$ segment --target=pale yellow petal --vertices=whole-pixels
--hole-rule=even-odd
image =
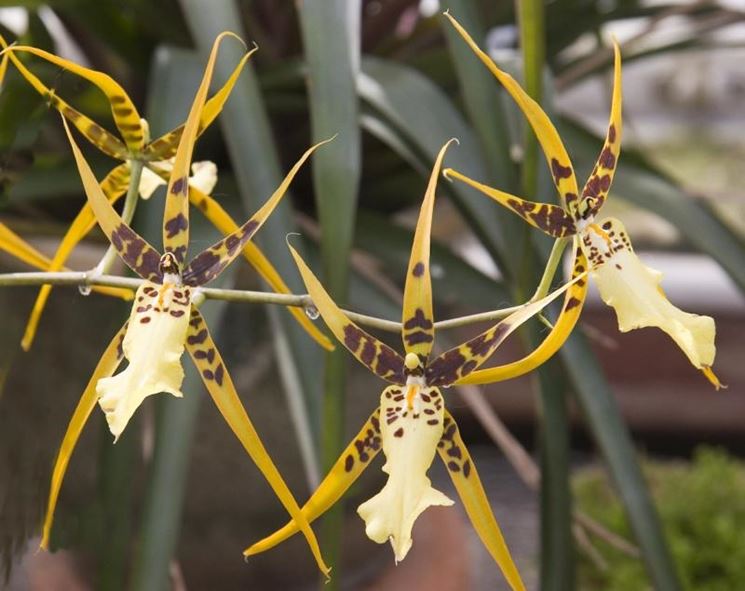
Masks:
[[[715,324],[711,317],[684,312],[670,303],[660,286],[662,274],[644,265],[634,252],[622,223],[616,219],[606,219],[601,225],[593,224],[584,231],[582,237],[582,247],[590,262],[592,274],[604,302],[615,309],[620,331],[625,332],[638,328],[655,326],[666,332],[678,345],[697,369],[704,370],[713,364],[715,356]]]
[[[139,193],[141,198],[146,200],[149,199],[159,186],[166,186],[166,182],[157,174],[145,166],[142,171],[139,186]]]
[[[99,380],[96,389],[99,396],[99,403],[105,414],[111,432],[117,439],[141,403],[149,395],[166,392],[178,397],[183,396],[180,390],[184,375],[180,360],[184,349],[190,314],[191,289],[187,287],[178,287],[168,283],[160,285],[146,281],[137,291],[127,331],[123,343],[124,355],[129,363],[125,370],[115,376]]]
[[[189,184],[207,195],[211,194],[217,182],[217,167],[215,163],[210,161],[200,161],[192,163],[191,169],[192,175],[189,180]]]
[[[381,397],[380,425],[383,449],[386,459],[383,469],[389,476],[386,485],[376,496],[359,506],[358,513],[366,521],[366,533],[371,540],[381,544],[390,539],[397,562],[404,559],[412,545],[411,533],[415,520],[427,507],[435,505],[448,506],[454,502],[441,492],[433,488],[426,474],[433,461],[443,430],[444,404],[439,390],[414,383],[404,386],[392,386],[385,389]]]

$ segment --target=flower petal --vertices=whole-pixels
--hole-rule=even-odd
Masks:
[[[143,166],[138,189],[140,197],[145,200],[149,199],[158,188],[167,184],[165,180],[147,166]]]
[[[449,506],[454,502],[441,492],[433,488],[426,474],[432,462],[443,431],[443,420],[444,406],[439,389],[412,384],[404,387],[392,386],[385,389],[381,397],[381,431],[383,450],[387,460],[382,470],[390,475],[384,487],[377,495],[358,507],[358,514],[366,521],[366,533],[371,540],[381,544],[390,539],[397,562],[404,559],[412,545],[411,532],[416,519],[428,506]]]
[[[41,549],[48,549],[49,542],[57,500],[70,458],[84,426],[87,420],[96,404],[98,397],[96,390],[96,385],[100,379],[111,375],[119,365],[123,357],[122,343],[127,329],[127,323],[117,333],[103,353],[84,391],[69,423],[57,456],[53,470],[47,507],[40,546]]]
[[[217,167],[215,163],[210,161],[199,161],[191,164],[192,175],[189,180],[189,184],[206,194],[211,194],[217,182]]]
[[[438,452],[449,473],[472,524],[490,554],[497,563],[513,591],[524,591],[525,587],[508,549],[487,498],[475,466],[461,437],[456,423],[450,414],[445,410],[444,431],[438,447]]]
[[[620,332],[625,332],[638,328],[655,326],[666,332],[680,347],[693,365],[702,371],[712,366],[715,358],[715,326],[713,318],[684,312],[670,303],[660,287],[662,274],[644,265],[635,254],[622,223],[618,219],[608,218],[600,225],[590,225],[582,235],[582,246],[590,261],[593,277],[604,301],[616,310]]]
[[[281,502],[302,531],[306,538],[320,570],[327,575],[329,570],[322,558],[319,546],[308,519],[301,511],[296,501],[264,447],[236,391],[230,375],[227,371],[221,356],[209,333],[206,323],[197,309],[193,307],[189,324],[189,335],[187,341],[187,349],[209,393],[222,416],[266,479]]]
[[[180,360],[183,353],[189,323],[191,303],[191,291],[189,287],[145,282],[138,288],[123,345],[124,354],[129,363],[126,369],[115,376],[99,380],[96,390],[99,395],[99,404],[105,413],[109,428],[116,440],[122,433],[131,417],[147,396],[164,391],[178,397],[183,396],[180,390],[184,375]]]
[[[338,459],[311,497],[302,508],[302,514],[310,523],[322,515],[333,505],[338,501],[377,455],[381,449],[380,427],[379,420],[380,410],[376,409]],[[257,542],[243,552],[246,557],[260,553],[270,549],[300,531],[295,521],[291,521],[283,527],[272,534]]]

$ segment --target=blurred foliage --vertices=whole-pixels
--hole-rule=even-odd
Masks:
[[[738,589],[745,578],[745,547],[742,543],[742,533],[745,529],[745,464],[719,448],[699,447],[690,463],[643,460],[643,469],[659,510],[665,532],[685,591],[725,591]],[[641,563],[598,541],[597,548],[608,564],[602,571],[585,557],[580,562],[581,589],[615,591],[652,589]],[[630,533],[624,511],[602,471],[591,469],[574,477],[574,488],[578,507],[613,531],[626,535]]]

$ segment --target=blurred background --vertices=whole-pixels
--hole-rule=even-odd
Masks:
[[[671,301],[686,311],[710,315],[717,321],[717,374],[730,388],[716,393],[667,336],[654,328],[619,334],[614,312],[592,291],[575,334],[551,363],[523,378],[481,388],[453,388],[445,394],[473,455],[508,543],[529,589],[739,589],[745,577],[744,357],[745,293],[745,6],[740,1],[570,0],[501,2],[490,0],[180,0],[0,2],[0,31],[6,39],[37,46],[111,75],[127,90],[157,137],[184,121],[215,34],[228,29],[259,45],[222,115],[196,146],[196,159],[216,161],[220,177],[213,195],[239,221],[254,212],[308,145],[338,132],[337,140],[307,164],[257,241],[296,294],[303,290],[284,243],[288,231],[302,232],[298,244],[338,302],[360,312],[396,320],[416,215],[435,153],[449,137],[459,137],[445,163],[497,188],[540,201],[556,201],[546,165],[517,108],[440,15],[448,8],[503,68],[515,74],[553,117],[583,183],[602,147],[612,91],[612,35],[621,43],[624,59],[624,137],[620,164],[605,212],[622,218],[644,263],[666,274],[662,285]],[[461,507],[428,509],[416,524],[412,553],[396,567],[389,547],[368,541],[355,507],[384,483],[379,458],[317,529],[335,574],[331,584],[321,584],[305,542],[297,537],[244,564],[240,550],[284,524],[287,516],[187,368],[184,400],[152,396],[114,447],[101,412],[94,412],[74,453],[58,505],[51,553],[36,552],[52,465],[66,425],[101,351],[129,312],[128,303],[68,288],[55,288],[31,352],[18,347],[38,288],[0,288],[0,588],[19,590],[78,589],[506,589],[503,578],[476,536]],[[202,306],[250,415],[298,500],[304,501],[376,404],[383,385],[341,351],[326,355],[281,308],[208,302]],[[490,201],[461,184],[439,182],[432,259],[436,316],[442,319],[507,306],[531,296],[551,243]],[[86,199],[58,116],[10,65],[0,92],[0,221],[50,256]],[[105,97],[89,83],[31,55],[22,61],[62,98],[109,129],[114,129]],[[159,234],[163,189],[138,206],[134,227],[147,236]],[[75,251],[67,266],[81,271],[94,267],[107,248],[97,229]],[[497,353],[495,363],[517,359],[548,330],[538,322]],[[267,289],[242,260],[234,265],[223,286]],[[191,246],[202,249],[219,235],[194,211]],[[220,56],[214,82],[222,85],[241,53],[228,47]],[[442,349],[477,332],[471,326],[437,334]],[[83,146],[100,179],[114,164],[106,156]],[[457,498],[438,461],[429,472],[436,487]],[[1,252],[0,273],[31,269]],[[397,348],[396,336],[380,334]]]

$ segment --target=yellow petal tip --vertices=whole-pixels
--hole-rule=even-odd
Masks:
[[[704,375],[714,387],[718,391],[721,389],[726,389],[729,387],[726,385],[721,383],[717,376],[714,373],[710,366],[704,366],[701,370]]]

